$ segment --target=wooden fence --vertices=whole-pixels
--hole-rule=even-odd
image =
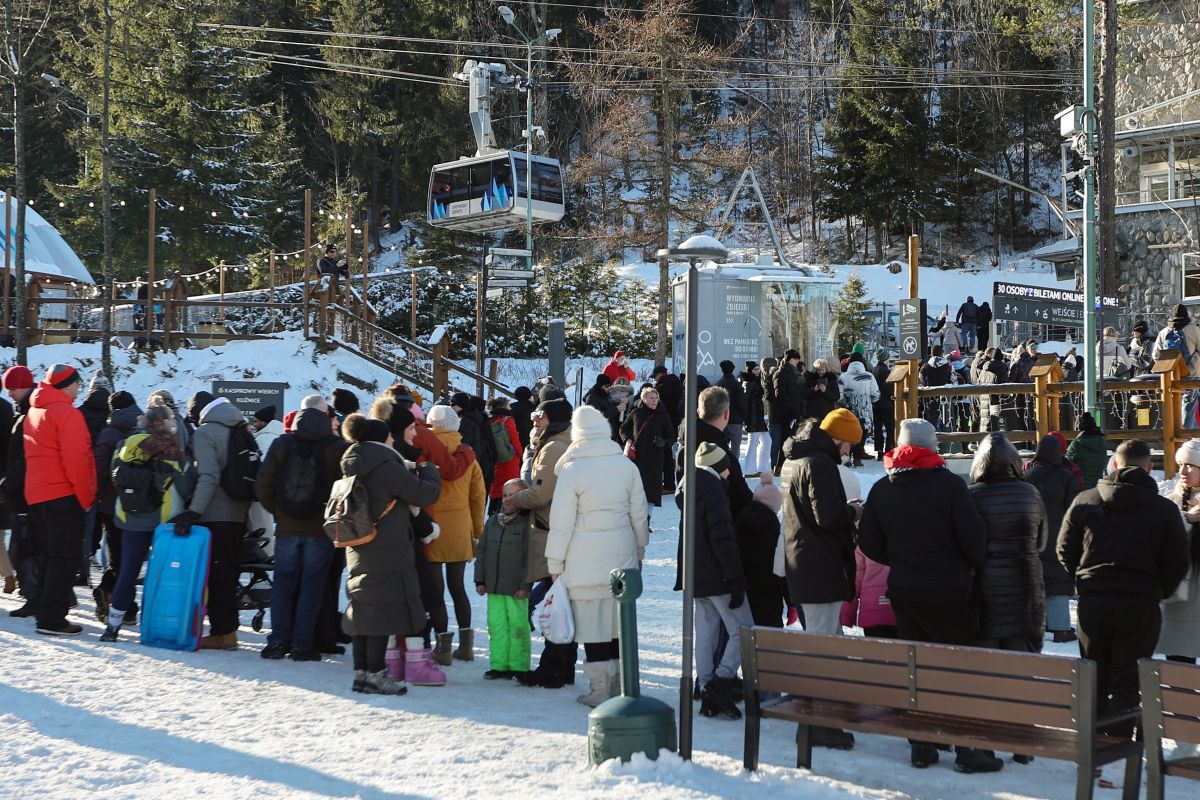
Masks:
[[[950,385],[937,387],[919,387],[918,362],[899,362],[887,377],[894,390],[896,427],[902,420],[931,416],[930,409],[947,397],[958,401],[969,397],[975,408],[998,397],[1013,398],[1026,414],[1009,416],[1000,421],[1001,431],[1010,441],[1034,443],[1052,431],[1059,431],[1068,439],[1074,438],[1076,425],[1064,412],[1073,396],[1081,396],[1084,390],[1082,382],[1065,382],[1056,355],[1041,355],[1031,370],[1032,383]],[[1182,409],[1185,392],[1200,390],[1200,379],[1191,378],[1177,350],[1163,351],[1151,370],[1153,380],[1109,380],[1102,383],[1102,413],[1097,422],[1104,426],[1105,438],[1111,442],[1133,439],[1142,439],[1162,447],[1164,473],[1171,478],[1178,469],[1174,459],[1175,450],[1184,440],[1200,437],[1200,429],[1185,427]],[[964,444],[981,440],[988,430],[939,432],[939,441]],[[1117,399],[1135,395],[1137,417],[1131,423],[1129,415],[1113,413]],[[1033,427],[1019,424],[1030,419],[1032,411]]]

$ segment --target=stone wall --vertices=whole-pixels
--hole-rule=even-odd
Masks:
[[[1116,218],[1118,230],[1118,249],[1124,255],[1119,259],[1117,296],[1128,302],[1130,312],[1152,314],[1179,303],[1181,291],[1181,254],[1196,251],[1200,246],[1195,234],[1200,216],[1195,208],[1179,209],[1179,213],[1186,221],[1186,226],[1177,214],[1165,209],[1131,214],[1119,214]],[[1160,248],[1150,247],[1158,244],[1182,244],[1182,247]]]
[[[1200,87],[1200,4],[1195,0],[1150,0],[1150,2],[1123,2],[1118,11],[1119,32],[1118,39],[1117,115],[1122,115]],[[1200,119],[1200,96],[1150,112],[1139,113],[1131,126],[1120,122],[1121,128],[1134,127],[1142,128]]]

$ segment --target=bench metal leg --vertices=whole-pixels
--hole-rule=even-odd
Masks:
[[[812,727],[804,724],[799,724],[797,730],[796,738],[797,746],[797,768],[811,769],[812,757]]]
[[[1077,771],[1076,800],[1092,800],[1095,784],[1095,779],[1093,776],[1093,768],[1090,762],[1078,764]]]
[[[1141,752],[1139,752],[1127,758],[1124,776],[1123,791],[1123,800],[1138,800],[1140,793],[1140,785],[1142,762]]]
[[[745,717],[744,752],[744,765],[746,770],[753,771],[757,770],[760,741],[761,717],[748,708]]]
[[[1147,789],[1146,796],[1147,800],[1164,800],[1164,779],[1161,742],[1157,748],[1147,748]]]

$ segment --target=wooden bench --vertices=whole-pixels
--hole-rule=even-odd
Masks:
[[[1147,800],[1161,800],[1164,796],[1164,779],[1166,775],[1180,776],[1200,781],[1200,757],[1195,757],[1167,760],[1163,758],[1162,739],[1169,738],[1183,743],[1200,744],[1200,666],[1180,663],[1142,659],[1139,665],[1142,701],[1143,729],[1147,759]]]
[[[957,745],[1072,761],[1077,764],[1076,800],[1092,798],[1095,767],[1125,759],[1124,799],[1136,800],[1140,786],[1142,744],[1098,733],[1100,726],[1139,717],[1137,709],[1098,721],[1095,712],[1096,664],[1089,660],[984,649],[843,636],[831,636],[759,627],[741,629],[745,704],[745,768],[757,768],[761,718],[797,721],[797,767],[812,768],[811,728],[819,725],[948,745]],[[759,692],[783,693],[781,699],[759,702]]]

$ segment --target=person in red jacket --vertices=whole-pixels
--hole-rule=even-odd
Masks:
[[[499,513],[504,486],[508,481],[520,476],[521,456],[523,450],[516,424],[507,398],[497,397],[487,402],[490,415],[489,424],[493,425],[498,421],[503,427],[515,454],[508,460],[495,464],[493,481],[489,489],[489,499],[488,514]]]
[[[46,568],[37,605],[37,633],[48,635],[78,635],[83,628],[66,621],[84,535],[87,511],[96,500],[97,482],[91,437],[82,413],[72,405],[81,388],[81,379],[77,370],[68,364],[53,364],[32,394],[31,407],[23,427],[23,438],[26,460],[25,494],[33,520],[46,552]]]
[[[623,351],[618,350],[613,355],[611,359],[602,370],[603,374],[607,376],[615,383],[618,379],[623,378],[627,380],[632,385],[636,379],[636,373],[632,368],[628,366],[628,360]]]

